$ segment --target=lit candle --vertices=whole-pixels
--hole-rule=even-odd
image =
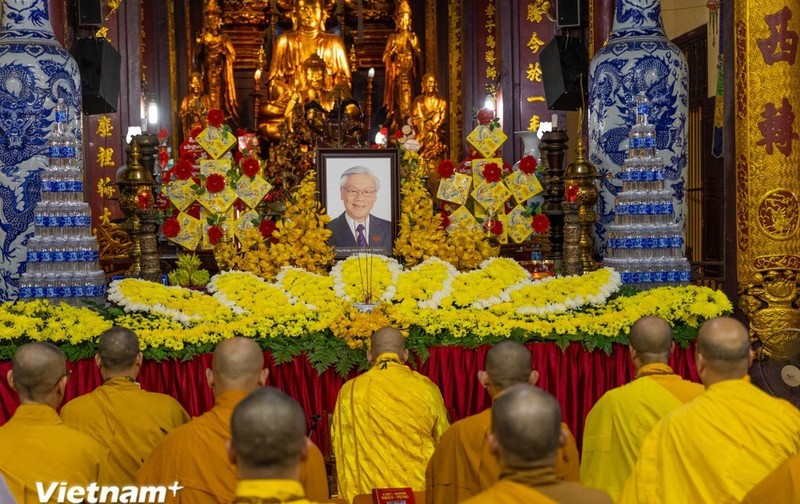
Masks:
[[[368,71],[368,77],[369,79],[373,79],[375,74],[375,70],[372,66]]]

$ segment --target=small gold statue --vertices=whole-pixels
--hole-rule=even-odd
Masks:
[[[227,34],[221,31],[222,21],[221,10],[215,0],[211,0],[206,4],[205,15],[205,28],[196,39],[204,67],[210,104],[211,108],[222,110],[234,118],[238,118],[238,106],[237,102],[233,66],[236,56],[234,47]]]
[[[438,93],[438,84],[434,74],[428,73],[423,76],[422,81],[423,93],[415,98],[411,106],[412,123],[416,132],[416,137],[420,144],[419,156],[428,161],[437,159],[445,152],[445,146],[442,142],[442,128],[446,119],[447,107],[447,102],[443,96]]]
[[[192,129],[199,127],[203,129],[207,126],[207,114],[211,104],[209,96],[203,92],[201,73],[195,72],[190,73],[189,88],[189,94],[182,100],[179,113],[181,120],[184,140],[188,138]]]
[[[309,88],[304,64],[312,55],[316,55],[326,64],[322,82],[322,92],[331,92],[336,88],[340,88],[343,95],[350,96],[351,78],[347,52],[340,36],[324,32],[324,24],[328,14],[321,0],[295,0],[291,14],[293,28],[277,37],[273,46],[272,57],[267,77],[267,100],[259,109],[259,133],[262,138],[275,143],[280,137],[281,124],[291,115],[294,107],[290,105],[294,96]]]
[[[398,4],[395,11],[395,20],[397,31],[389,36],[384,50],[383,59],[385,66],[385,80],[383,104],[387,113],[387,123],[391,129],[398,129],[404,125],[410,116],[412,98],[414,94],[413,87],[414,83],[418,77],[417,69],[421,59],[421,52],[416,34],[410,30],[412,12],[407,0],[401,0]]]

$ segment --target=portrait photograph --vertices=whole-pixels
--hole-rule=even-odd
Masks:
[[[399,159],[397,149],[322,149],[318,149],[317,174],[320,201],[332,221],[327,226],[332,232],[329,242],[334,248],[336,258],[341,259],[357,253],[370,253],[391,256],[399,215]]]

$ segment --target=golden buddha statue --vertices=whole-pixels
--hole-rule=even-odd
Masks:
[[[324,24],[328,14],[324,8],[322,0],[295,0],[291,14],[293,29],[280,34],[275,41],[267,77],[267,97],[259,112],[259,133],[262,138],[275,142],[280,138],[281,124],[291,116],[293,107],[292,102],[295,95],[300,95],[301,91],[310,89],[304,64],[314,54],[325,63],[321,92],[331,92],[337,87],[343,96],[350,96],[351,78],[347,52],[340,36],[324,32]]]
[[[183,137],[185,139],[189,138],[190,133],[195,127],[205,128],[207,125],[207,114],[211,106],[210,98],[207,94],[203,93],[202,78],[200,72],[194,72],[190,74],[189,85],[189,93],[181,102],[179,113],[182,125]]]
[[[401,0],[398,4],[395,11],[395,20],[397,31],[389,36],[384,50],[383,59],[385,66],[385,80],[383,104],[387,114],[387,123],[391,129],[398,129],[404,125],[410,116],[411,104],[414,93],[413,85],[418,75],[417,68],[421,59],[421,52],[416,34],[410,30],[411,22],[411,8],[406,0]]]
[[[205,15],[205,27],[196,40],[200,51],[200,56],[204,66],[208,92],[211,108],[222,110],[234,118],[238,118],[238,106],[237,102],[233,66],[236,57],[234,47],[228,36],[221,31],[222,21],[221,10],[215,0],[211,0],[206,4]]]
[[[429,161],[439,158],[445,152],[445,146],[442,142],[442,128],[446,119],[447,103],[444,97],[438,93],[438,85],[435,75],[428,73],[423,76],[422,81],[423,93],[415,98],[411,106],[411,113],[412,123],[416,132],[416,138],[420,144],[419,156]]]

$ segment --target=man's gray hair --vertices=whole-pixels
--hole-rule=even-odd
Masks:
[[[340,180],[340,190],[346,186],[348,177],[351,175],[360,174],[366,174],[372,177],[375,185],[375,189],[378,190],[380,189],[380,180],[368,167],[362,166],[353,166],[342,173]]]

